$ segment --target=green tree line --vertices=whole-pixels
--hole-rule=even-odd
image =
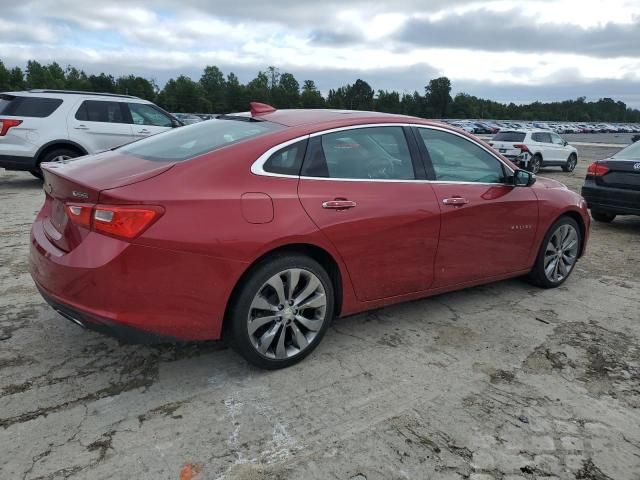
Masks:
[[[602,98],[597,101],[586,101],[585,97],[557,102],[536,102],[528,104],[502,103],[462,93],[451,96],[451,82],[446,76],[429,80],[422,93],[416,90],[412,93],[384,90],[375,91],[365,80],[358,79],[353,83],[329,90],[325,98],[312,80],[304,80],[301,84],[292,74],[271,66],[244,85],[233,72],[225,75],[217,66],[207,66],[197,82],[184,74],[171,79],[161,88],[152,80],[133,75],[115,77],[105,73],[89,75],[73,66],[62,67],[56,62],[45,65],[30,60],[24,70],[19,67],[7,68],[0,59],[0,92],[42,88],[129,94],[152,101],[172,112],[227,113],[247,110],[249,101],[269,103],[277,108],[328,108],[378,111],[403,114],[427,118],[471,118],[597,122],[640,122],[640,110],[627,107],[625,103],[609,98]]]

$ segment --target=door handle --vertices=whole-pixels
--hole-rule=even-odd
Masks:
[[[449,197],[451,198],[446,198],[442,200],[443,204],[448,205],[460,206],[466,204],[470,203],[469,202],[466,198],[460,197]]]
[[[321,204],[324,209],[332,209],[339,210],[348,209],[356,207],[356,202],[347,200],[335,200],[331,201],[326,201]]]
[[[146,129],[141,129],[143,130],[139,130],[138,133],[145,134],[147,134],[152,133],[150,131]]]
[[[89,128],[85,125],[79,125],[73,128],[76,128],[74,129],[81,130],[89,130]]]

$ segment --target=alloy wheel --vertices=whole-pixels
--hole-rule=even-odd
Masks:
[[[327,305],[327,298],[324,286],[315,274],[305,269],[291,268],[274,275],[261,286],[251,303],[247,320],[247,328],[252,345],[259,354],[270,359],[286,359],[297,355],[308,348],[326,321]]]
[[[574,266],[578,256],[579,240],[579,235],[575,228],[569,224],[563,224],[558,227],[551,236],[545,250],[544,261],[544,271],[547,278],[550,282],[558,283],[565,279],[569,274]]]
[[[69,155],[61,154],[63,155],[59,155],[51,159],[51,162],[60,162],[73,158],[75,158]]]

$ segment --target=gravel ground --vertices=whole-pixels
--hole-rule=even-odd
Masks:
[[[316,352],[301,364],[280,372],[258,371],[218,343],[147,347],[122,345],[111,339],[83,330],[57,315],[39,298],[27,271],[28,230],[42,200],[41,185],[27,174],[1,172],[0,185],[0,479],[358,479],[469,479],[473,480],[555,478],[602,480],[640,479],[640,217],[619,218],[611,225],[594,224],[588,252],[566,285],[554,290],[541,290],[515,279],[336,320]],[[568,175],[555,168],[541,173],[565,182],[572,190],[580,188],[589,159],[605,158],[612,150],[582,147],[577,171]]]

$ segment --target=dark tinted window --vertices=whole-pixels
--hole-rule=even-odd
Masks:
[[[506,131],[502,132],[502,131],[496,134],[493,138],[493,141],[517,142],[523,142],[526,134],[522,132],[518,132]]]
[[[139,125],[143,125],[167,127],[173,127],[172,119],[152,106],[147,104],[141,104],[129,103],[128,105],[132,119],[134,124]]]
[[[466,139],[454,134],[438,130],[420,128],[419,133],[428,151],[435,175],[435,181],[461,182],[496,183],[503,183],[505,179],[504,169],[500,161],[481,147]]]
[[[536,132],[538,133],[533,133],[531,136],[532,140],[536,141],[537,142],[547,143],[551,143],[551,135],[548,133],[540,132]]]
[[[124,117],[120,102],[86,100],[81,105],[76,113],[75,118],[81,121],[101,122],[106,123],[127,123]]]
[[[33,97],[29,97],[2,95],[0,98],[0,114],[10,116],[15,116],[39,118],[49,117],[64,101],[60,99]]]
[[[322,135],[320,142],[322,148],[312,152],[309,156],[309,166],[305,169],[305,176],[324,176],[332,178],[357,179],[383,179],[404,180],[415,179],[413,164],[405,136],[402,127],[368,127],[341,131]]]
[[[215,150],[230,145],[271,132],[286,128],[274,123],[237,120],[211,120],[184,127],[177,128],[146,138],[124,146],[118,149],[121,152],[151,160],[162,161],[183,161]]]
[[[266,172],[290,175],[299,175],[306,148],[307,141],[305,140],[289,146],[273,154],[265,163],[263,168]]]

